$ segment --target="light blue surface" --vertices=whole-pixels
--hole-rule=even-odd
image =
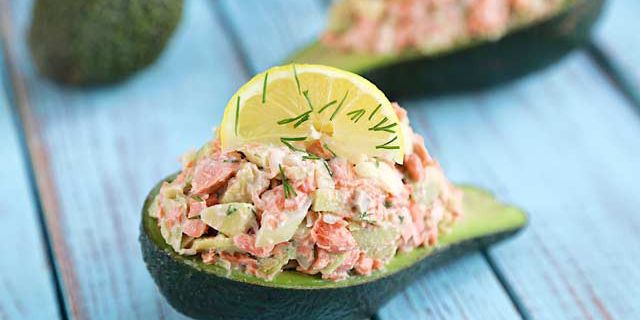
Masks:
[[[638,18],[640,11],[640,1],[634,0],[612,0],[607,3],[609,4],[600,29],[596,36],[596,42],[611,59],[612,65],[623,79],[630,87],[634,92],[638,103],[640,103],[640,21]]]
[[[145,195],[159,179],[178,170],[178,157],[189,148],[195,148],[211,137],[213,126],[220,121],[222,108],[241,83],[240,66],[212,11],[208,0],[186,1],[185,19],[168,49],[157,64],[126,82],[111,87],[91,90],[67,88],[52,84],[36,75],[30,62],[23,36],[16,39],[13,48],[17,51],[18,65],[26,80],[30,102],[39,123],[43,141],[49,151],[49,169],[53,174],[59,202],[62,230],[72,269],[64,272],[65,290],[73,315],[79,318],[104,319],[155,319],[163,316],[173,318],[178,315],[166,303],[155,287],[143,263],[137,239],[140,220],[140,212]],[[23,33],[27,27],[30,2],[18,1],[13,8],[18,32]]]
[[[0,223],[3,231],[0,235],[2,255],[0,259],[0,319],[54,319],[58,317],[57,303],[54,296],[53,284],[51,280],[51,269],[46,260],[45,249],[46,245],[40,235],[35,203],[30,190],[27,172],[21,150],[18,131],[13,122],[8,97],[5,91],[4,79],[0,78],[0,194],[2,195],[0,203]],[[0,62],[4,58],[0,49]]]
[[[378,315],[383,319],[441,318],[446,319],[518,319],[512,299],[522,304],[527,314],[540,319],[632,319],[640,316],[640,216],[636,210],[640,205],[640,117],[585,52],[577,52],[552,68],[512,84],[484,92],[430,100],[401,101],[417,130],[425,136],[428,147],[454,181],[477,184],[493,190],[501,199],[521,206],[531,214],[531,225],[520,237],[489,250],[489,255],[516,295],[510,298],[484,256],[477,253],[429,273],[389,303]],[[189,0],[181,27],[158,63],[122,84],[100,89],[74,89],[55,85],[39,77],[33,70],[24,41],[31,1],[12,1],[12,14],[15,33],[9,37],[19,70],[25,79],[30,106],[39,126],[37,134],[48,151],[48,170],[52,175],[56,190],[44,190],[57,196],[59,213],[58,229],[49,231],[64,234],[65,243],[55,243],[67,253],[69,269],[61,273],[70,315],[80,318],[149,319],[179,317],[158,293],[143,265],[137,243],[139,211],[146,192],[161,177],[178,169],[177,155],[207,140],[229,97],[249,75],[278,63],[294,49],[313,39],[323,27],[325,6],[313,0]],[[21,318],[20,307],[38,301],[41,308],[27,308],[33,317],[51,318],[56,316],[53,292],[42,253],[42,244],[14,129],[9,118],[5,99],[0,91],[0,132],[1,142],[0,191],[22,201],[0,204],[1,224],[20,226],[0,238],[11,247],[32,248],[34,263],[19,265],[22,251],[12,250],[0,260],[0,318]],[[640,38],[636,33],[638,4],[633,0],[613,0],[596,41],[614,58],[629,83],[640,88]]]

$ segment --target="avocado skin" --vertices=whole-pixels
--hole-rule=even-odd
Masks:
[[[439,249],[417,263],[405,269],[380,279],[362,284],[339,288],[305,289],[287,289],[255,285],[220,277],[201,271],[176,260],[166,251],[156,245],[145,230],[144,223],[141,227],[140,239],[144,260],[156,284],[169,303],[177,310],[184,314],[197,319],[363,319],[372,316],[379,308],[396,294],[427,271],[456,257],[507,238],[517,232],[518,229],[491,235],[478,240],[464,241],[457,244]]]
[[[382,66],[359,70],[350,70],[361,74],[377,85],[389,97],[394,99],[402,97],[433,96],[468,91],[474,91],[505,83],[550,66],[576,48],[585,44],[589,41],[592,28],[603,10],[605,0],[576,0],[576,2],[555,16],[508,33],[497,41],[483,41],[465,48],[454,49],[431,56],[417,56],[387,63]],[[304,49],[288,60],[298,63],[323,63],[323,61],[305,60]],[[337,67],[349,70],[349,65],[333,65]]]
[[[182,15],[183,0],[85,0],[81,1],[65,0],[37,0],[34,6],[31,27],[29,31],[28,39],[33,59],[37,68],[43,75],[60,82],[78,85],[89,85],[109,83],[123,79],[155,61],[162,51],[179,22]]]

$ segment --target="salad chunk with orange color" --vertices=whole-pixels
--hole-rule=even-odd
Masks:
[[[180,255],[199,255],[203,262],[239,270],[266,279],[271,279],[283,270],[292,270],[336,281],[355,275],[368,275],[383,268],[399,252],[438,245],[438,237],[447,232],[461,215],[461,192],[448,181],[438,163],[429,156],[421,136],[412,131],[406,111],[395,103],[391,103],[368,81],[356,75],[323,66],[298,65],[273,68],[257,76],[238,91],[230,101],[216,136],[197,151],[187,153],[182,159],[182,169],[175,179],[162,185],[148,212],[157,222],[164,240]]]

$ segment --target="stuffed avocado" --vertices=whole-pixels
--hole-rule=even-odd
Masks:
[[[319,40],[303,48],[286,60],[295,63],[316,63],[330,65],[364,75],[375,83],[392,97],[422,94],[437,94],[445,92],[476,89],[508,81],[549,65],[562,57],[572,49],[588,41],[592,27],[602,11],[604,0],[473,0],[469,1],[397,0],[343,0],[335,3],[330,13],[328,28]]]
[[[376,87],[362,77],[337,69],[315,65],[290,65],[270,69],[254,77],[231,98],[216,136],[199,150],[188,152],[182,159],[183,170],[159,184],[149,195],[144,207],[140,240],[145,261],[159,288],[176,309],[195,318],[357,318],[370,315],[384,302],[429,266],[484,244],[496,241],[516,232],[526,224],[526,216],[517,209],[501,205],[485,192],[469,187],[457,187],[449,182],[437,162],[429,156],[421,136],[413,132],[405,110],[388,100]]]

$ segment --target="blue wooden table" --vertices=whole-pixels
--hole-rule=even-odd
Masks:
[[[290,52],[313,38],[323,28],[328,2],[312,0],[188,0],[181,26],[158,63],[124,83],[102,88],[82,89],[58,86],[40,77],[34,70],[25,41],[32,0],[0,0],[0,84],[0,214],[2,254],[0,261],[0,319],[40,319],[73,318],[138,319],[181,318],[159,294],[143,264],[137,241],[140,209],[146,193],[159,178],[178,169],[177,155],[209,138],[229,96],[253,74],[279,62]],[[640,319],[640,38],[640,0],[612,0],[588,48],[575,52],[553,67],[522,80],[484,92],[433,99],[402,101],[418,131],[425,135],[428,146],[453,180],[485,186],[506,201],[517,204],[530,212],[531,224],[519,237],[489,249],[483,250],[429,273],[385,306],[376,317],[383,319],[441,318],[452,319]]]

